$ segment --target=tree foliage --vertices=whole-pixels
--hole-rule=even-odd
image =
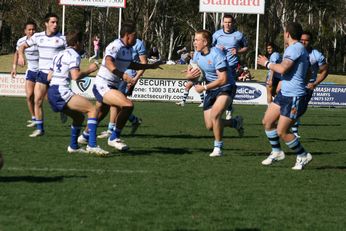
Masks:
[[[259,49],[260,53],[264,53],[264,44],[268,41],[275,41],[283,51],[283,34],[284,25],[290,21],[299,21],[305,29],[311,31],[316,39],[314,46],[323,52],[331,65],[332,70],[346,72],[346,55],[345,51],[346,43],[346,7],[345,0],[324,1],[320,0],[266,0],[265,7],[265,14],[260,16],[260,24]],[[177,59],[176,50],[182,46],[193,49],[192,41],[194,32],[203,27],[203,13],[199,13],[199,0],[184,0],[180,1],[170,0],[127,0],[127,8],[122,10],[122,20],[134,20],[137,24],[138,34],[145,42],[148,48],[157,46],[163,58]],[[0,29],[1,35],[0,39],[1,53],[14,52],[16,40],[22,36],[24,23],[29,19],[34,20],[38,25],[38,30],[43,30],[44,26],[42,20],[46,13],[53,12],[62,16],[62,6],[55,0],[0,0]],[[75,6],[66,6],[66,20],[65,31],[76,29],[83,30],[87,36],[86,47],[90,53],[91,47],[91,37],[95,34],[101,35],[101,46],[105,47],[109,42],[118,37],[118,31],[119,9],[113,8],[79,7]],[[247,63],[250,67],[254,65],[257,15],[234,14],[237,20],[237,28],[247,36],[249,41],[250,51],[242,57],[242,61]],[[213,32],[221,27],[221,13],[207,13],[206,28]]]

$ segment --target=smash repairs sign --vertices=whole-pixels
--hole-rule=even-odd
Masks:
[[[200,0],[199,9],[200,12],[216,12],[235,13],[256,14],[264,14],[264,12],[265,0]]]
[[[319,86],[314,90],[313,95],[309,103],[309,105],[318,106],[340,106],[345,107],[346,105],[346,86],[323,84]]]

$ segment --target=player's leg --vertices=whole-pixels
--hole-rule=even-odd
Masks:
[[[191,81],[187,81],[184,89],[184,92],[182,101],[175,103],[179,106],[184,106],[188,97],[190,89],[192,88],[193,84],[193,82]]]
[[[211,157],[215,157],[222,156],[223,140],[222,141],[223,135],[223,123],[221,118],[223,113],[230,103],[231,99],[230,98],[227,94],[222,94],[218,96],[217,96],[216,100],[212,107],[209,111],[205,112],[205,116],[206,126],[208,122],[208,124],[209,130],[210,128],[210,122],[211,124],[214,136],[214,147],[213,151],[210,155]],[[210,118],[206,118],[206,116],[208,117]]]
[[[44,98],[47,92],[48,87],[47,84],[43,84],[43,83],[38,82],[35,84],[34,91],[34,108],[36,120],[36,130],[29,136],[31,137],[35,137],[40,136],[44,134],[44,125],[43,108],[43,104]]]
[[[35,82],[27,79],[25,83],[26,100],[29,112],[30,112],[31,118],[30,123],[26,126],[29,127],[34,127],[36,124],[36,119],[34,109],[34,92]]]
[[[112,133],[116,125],[116,121],[117,111],[115,107],[110,107],[108,106],[110,114],[109,112],[109,114],[110,116],[108,125],[107,130],[101,132],[101,134],[96,137],[98,138],[108,138]],[[98,110],[101,117],[101,115],[100,113],[104,114],[104,113],[100,106],[100,110]],[[100,116],[99,118],[101,118]]]
[[[96,137],[97,125],[97,112],[95,107],[90,101],[83,97],[78,95],[75,95],[68,101],[67,106],[68,109],[64,111],[68,116],[69,114],[75,116],[73,119],[75,124],[79,124],[79,128],[83,121],[81,121],[81,117],[74,114],[73,111],[89,115],[88,116],[88,120],[87,124],[89,133],[89,136],[87,150],[88,152],[93,153],[99,156],[103,156],[108,154],[108,152],[104,150],[103,150],[98,146],[97,145]],[[77,138],[79,133],[77,134],[73,136],[74,138],[73,142],[77,143]],[[83,119],[84,121],[84,116]]]
[[[124,94],[117,90],[111,89],[105,93],[103,97],[103,101],[104,103],[118,108],[119,112],[116,118],[116,126],[108,140],[108,144],[120,150],[127,150],[128,146],[121,141],[120,138],[121,133],[127,121],[133,110],[133,104],[131,100],[127,98]]]
[[[262,162],[263,165],[270,165],[276,161],[284,160],[285,156],[285,155],[281,148],[280,142],[280,138],[277,131],[276,126],[276,120],[277,122],[280,116],[280,106],[273,102],[269,104],[262,121],[265,131],[265,133],[271,145],[272,150],[269,156],[264,160]]]

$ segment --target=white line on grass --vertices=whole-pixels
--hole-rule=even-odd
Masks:
[[[89,172],[101,174],[104,173],[117,173],[136,174],[142,174],[147,173],[150,171],[138,170],[128,170],[108,169],[86,169],[66,168],[68,169],[62,168],[38,168],[34,167],[30,168],[14,167],[8,167],[3,169],[3,170],[14,171],[28,171],[47,172]]]

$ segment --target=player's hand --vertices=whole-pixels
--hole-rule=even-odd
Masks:
[[[313,90],[317,87],[316,86],[315,83],[308,83],[307,86],[308,89]]]
[[[258,64],[265,67],[265,65],[268,60],[265,56],[259,55],[257,61]]]
[[[95,72],[97,70],[98,70],[99,67],[97,63],[93,63],[91,64],[90,64],[88,68],[90,73]]]
[[[16,78],[16,73],[17,75],[16,69],[13,68],[11,72],[11,76],[12,78]]]
[[[18,55],[18,59],[17,64],[22,67],[25,65],[25,60],[23,56],[22,55]]]
[[[195,87],[195,89],[197,93],[202,93],[204,91],[204,87],[202,85],[198,84],[193,86]]]
[[[193,79],[197,78],[201,75],[201,71],[197,68],[188,68],[186,76],[187,79]]]
[[[232,55],[237,55],[237,53],[238,53],[236,48],[231,48],[230,51]]]
[[[123,76],[123,81],[127,82],[128,84],[133,85],[135,84],[134,79],[126,73],[124,73]]]

